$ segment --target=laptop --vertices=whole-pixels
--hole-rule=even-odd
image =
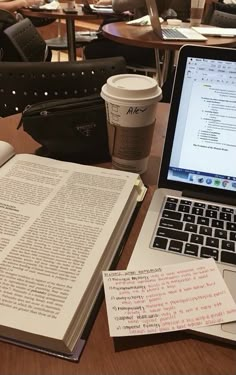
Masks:
[[[232,49],[190,45],[185,45],[180,50],[173,89],[166,137],[157,186],[141,230],[129,262],[128,269],[135,269],[156,267],[198,259],[211,257],[215,259],[233,297],[236,302],[236,169],[235,165],[236,155],[236,114],[235,110],[236,96],[236,50]],[[236,322],[198,328],[195,332],[236,344]]]
[[[201,41],[203,42],[207,40],[207,38],[201,34],[191,28],[184,27],[162,26],[161,25],[159,18],[159,16],[156,2],[159,0],[146,0],[146,4],[149,16],[150,16],[150,20],[153,31],[160,39],[164,40],[189,41]]]

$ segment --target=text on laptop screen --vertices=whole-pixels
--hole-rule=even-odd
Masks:
[[[189,57],[187,61],[176,127],[168,174],[168,180],[178,181],[186,183],[236,191],[236,80],[236,62]]]

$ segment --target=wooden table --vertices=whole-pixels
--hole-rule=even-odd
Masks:
[[[76,10],[77,8],[77,14],[67,14],[63,12],[63,8],[67,8],[67,3],[60,3],[60,9],[55,10],[51,10],[35,11],[28,8],[23,8],[19,11],[26,17],[46,18],[61,19],[65,19],[66,21],[67,38],[68,48],[68,56],[70,61],[76,61],[76,50],[75,29],[75,20],[79,20],[81,19],[85,20],[94,19],[101,17],[101,15],[95,14],[85,14],[81,6],[77,5]]]
[[[159,39],[157,35],[152,31],[152,26],[139,26],[129,25],[125,22],[116,22],[104,25],[102,30],[105,37],[119,43],[121,43],[133,46],[151,48],[155,50],[157,69],[159,72],[158,50],[164,50],[164,56],[162,72],[160,76],[161,84],[164,82],[169,73],[172,69],[174,60],[174,53],[180,49],[187,41],[171,41],[163,40]],[[214,37],[208,37],[207,41],[202,42],[198,41],[197,42],[189,41],[188,44],[208,46],[235,47],[236,45],[236,37],[232,38]],[[181,27],[189,27],[189,23],[183,23]]]
[[[114,375],[204,375],[236,375],[236,353],[235,348],[212,341],[202,340],[196,337],[191,337],[184,333],[163,334],[120,339],[115,341],[109,336],[105,302],[103,301],[79,363],[74,363],[12,345],[0,342],[0,375],[7,375]],[[144,182],[150,186],[147,194],[133,226],[117,268],[122,269],[126,268],[154,190],[157,179],[158,167],[165,133],[169,104],[159,103],[157,113],[157,124],[154,135],[152,148],[148,171],[143,177]],[[5,119],[0,119],[0,139],[11,142],[18,153],[26,152],[31,153],[39,146],[21,128],[17,132],[16,127],[18,123],[19,114]]]

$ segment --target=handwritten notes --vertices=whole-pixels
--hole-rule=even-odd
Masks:
[[[103,272],[103,276],[110,334],[112,336],[126,336],[148,334],[162,332],[181,330],[189,328],[211,325],[236,320],[236,305],[213,259],[192,261],[153,269],[132,271],[109,271]]]

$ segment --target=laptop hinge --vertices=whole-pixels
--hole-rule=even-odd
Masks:
[[[231,197],[222,196],[211,194],[209,194],[193,191],[184,190],[182,195],[186,197],[199,199],[201,200],[205,200],[220,203],[231,205],[236,205],[236,199],[235,199]]]

